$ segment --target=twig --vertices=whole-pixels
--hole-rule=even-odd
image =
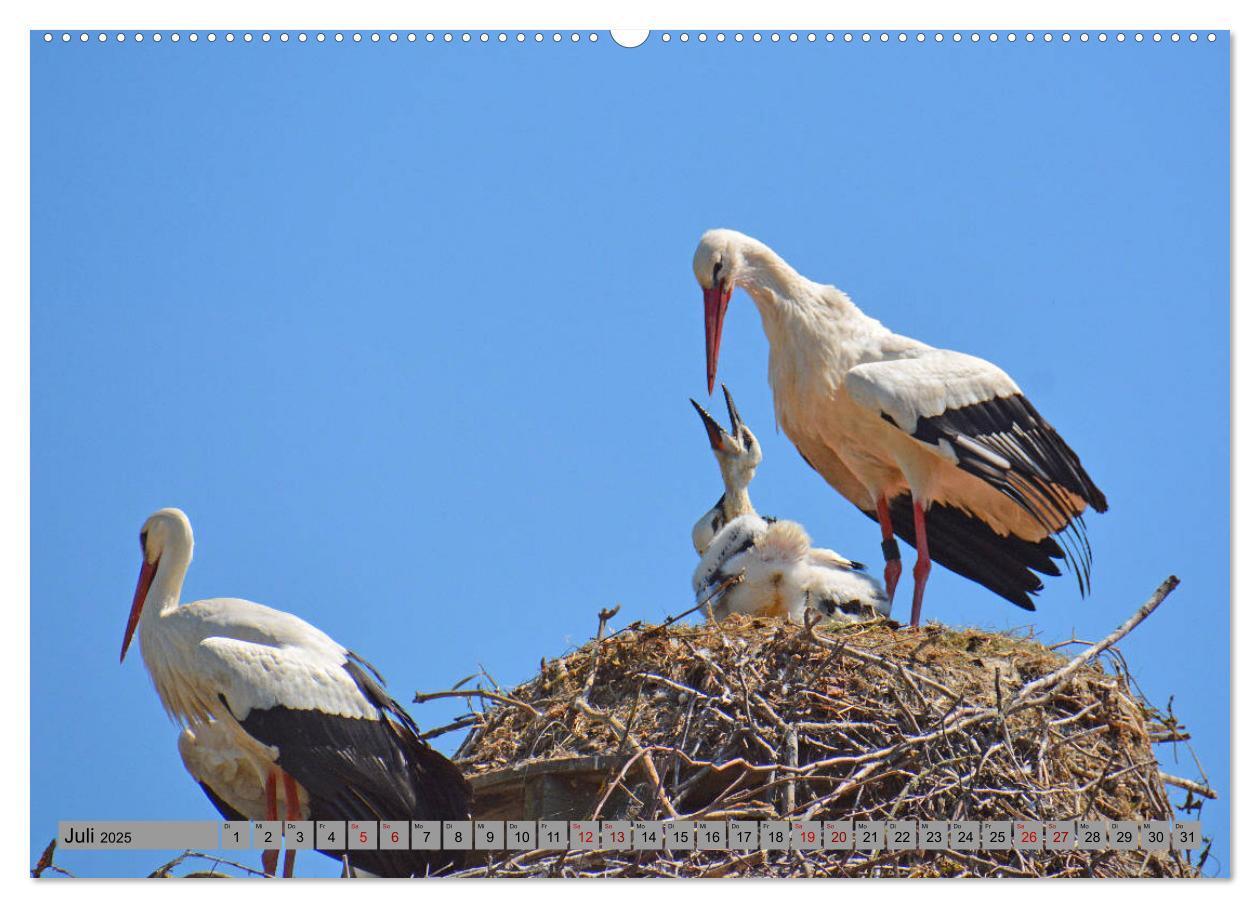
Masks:
[[[1164,783],[1210,799],[1217,799],[1218,795],[1214,790],[1205,784],[1175,776],[1165,772],[1161,771],[1158,776]]]
[[[603,638],[608,622],[613,617],[620,611],[621,605],[617,604],[610,610],[602,608],[598,614],[599,624],[597,631],[596,639]]]
[[[434,692],[416,692],[413,699],[413,703],[421,704],[435,699],[456,697],[463,698],[480,697],[513,706],[527,711],[536,716],[542,715],[535,707],[528,703],[497,692],[478,688],[471,689],[438,691]]]
[[[427,741],[453,731],[459,730],[470,726],[478,724],[483,720],[479,713],[478,715],[467,717],[446,725],[433,728],[420,734],[419,739],[423,741]]]
[[[1104,650],[1112,646],[1135,628],[1151,614],[1180,583],[1176,576],[1169,576],[1156,590],[1152,596],[1128,619],[1100,641],[1079,654],[1066,665],[1056,671],[1027,683],[1011,701],[1010,711],[1014,711],[1029,701],[1035,694],[1052,691],[1069,678],[1085,664]]]

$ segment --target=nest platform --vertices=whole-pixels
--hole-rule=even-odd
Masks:
[[[485,705],[455,757],[474,785],[478,818],[525,819],[969,820],[1176,819],[1153,744],[1187,737],[1180,725],[1148,704],[1131,683],[1121,657],[1102,647],[1071,659],[1027,636],[930,626],[909,630],[886,621],[801,627],[776,620],[735,616],[717,625],[633,626],[542,665],[539,675],[513,689],[459,692]],[[1046,851],[708,852],[540,851],[489,856],[460,875],[511,877],[1194,877],[1200,871],[1188,852]]]

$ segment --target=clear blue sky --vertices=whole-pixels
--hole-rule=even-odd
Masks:
[[[597,45],[151,43],[32,44],[32,862],[61,818],[208,818],[216,815],[184,770],[137,651],[119,668],[117,654],[139,563],[137,529],[153,509],[176,504],[191,516],[198,545],[183,597],[242,596],[299,614],[378,664],[400,701],[486,667],[503,685],[517,683],[594,632],[598,608],[621,602],[618,623],[675,613],[690,604],[691,524],[720,492],[715,466],[687,397],[704,395],[702,307],[689,259],[704,228],[732,226],[768,242],[806,275],[839,285],[890,328],[1000,363],[1077,450],[1113,507],[1089,522],[1096,558],[1093,596],[1082,602],[1071,579],[1052,580],[1032,616],[942,569],[933,573],[924,614],[945,622],[1004,629],[1032,624],[1045,641],[1100,637],[1129,615],[1171,571],[1184,585],[1124,647],[1131,671],[1153,702],[1174,701],[1214,786],[1229,798],[1229,348],[1228,41],[1154,44],[659,44],[624,50],[603,37]],[[825,485],[773,429],[765,339],[751,301],[739,292],[730,307],[720,373],[762,441],[765,458],[752,492],[763,511],[802,520],[819,542],[870,563],[879,560],[877,528]],[[153,869],[160,855],[83,853],[62,858],[79,872],[123,876]],[[1203,811],[1220,872],[1229,871],[1228,800]],[[446,722],[461,706],[445,700],[413,710],[425,728]],[[305,855],[300,873],[332,873],[332,861]],[[1185,751],[1170,772],[1197,774]]]

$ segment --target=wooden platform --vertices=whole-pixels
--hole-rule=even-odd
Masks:
[[[475,802],[474,815],[481,819],[571,820],[588,818],[598,804],[604,785],[617,770],[626,757],[594,756],[536,760],[471,777],[469,781],[473,789]]]

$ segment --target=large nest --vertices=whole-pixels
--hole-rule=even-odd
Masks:
[[[475,726],[456,754],[477,790],[477,816],[510,819],[968,819],[1175,819],[1151,742],[1187,736],[1136,693],[1117,655],[1107,668],[1096,658],[1102,646],[1071,660],[1031,638],[934,626],[908,631],[886,621],[801,628],[775,620],[734,617],[718,625],[629,628],[543,665],[539,675],[511,691],[477,690],[488,707],[467,720]],[[1185,852],[1043,851],[887,851],[874,852],[534,852],[493,856],[464,874],[506,876],[1196,876],[1199,870]]]

